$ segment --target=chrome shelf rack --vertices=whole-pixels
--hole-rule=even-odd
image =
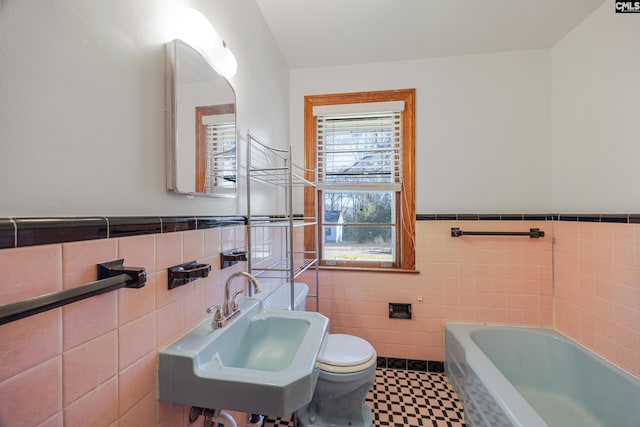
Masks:
[[[272,147],[262,142],[248,131],[247,136],[247,189],[248,233],[247,242],[250,254],[247,260],[247,270],[257,278],[281,280],[290,284],[291,300],[290,308],[295,306],[294,283],[304,272],[312,270],[315,283],[308,283],[310,291],[307,298],[315,298],[315,310],[319,312],[319,288],[318,225],[317,217],[309,217],[294,213],[294,189],[313,188],[314,208],[313,212],[317,214],[318,206],[316,187],[316,171],[298,166],[292,162],[291,148],[284,149]],[[256,214],[252,204],[252,193],[257,183],[267,184],[275,187],[274,195],[280,210],[272,215]],[[274,227],[282,230],[282,234],[284,250],[274,253],[271,247],[260,247],[264,243],[254,236],[261,228],[274,231]],[[300,239],[300,235],[294,231],[299,228],[303,228],[302,232],[306,236],[313,236],[313,243],[307,242],[305,248],[305,238]]]

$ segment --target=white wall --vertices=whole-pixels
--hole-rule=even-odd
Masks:
[[[420,214],[431,213],[547,213],[551,211],[550,58],[548,49],[430,59],[426,60],[325,68],[291,69],[291,138],[297,160],[302,163],[303,131],[303,104],[305,95],[374,90],[416,88],[416,212]]]
[[[289,131],[296,156],[302,162],[302,108],[304,95],[414,87],[417,91],[417,213],[478,212],[638,212],[640,169],[640,131],[637,127],[640,65],[638,15],[615,14],[609,1],[550,50],[526,51],[341,67],[288,70],[254,0],[135,0],[91,1],[3,0],[0,15],[0,216],[244,214],[245,210],[245,183],[241,176],[239,199],[189,199],[165,191],[165,164],[163,43],[168,39],[175,6],[193,6],[205,13],[239,60],[238,74],[230,80],[237,91],[239,133],[243,139],[248,128],[269,143],[285,148]],[[274,200],[266,194],[256,196],[254,204],[269,213]]]
[[[640,213],[640,105],[640,18],[639,14],[615,14],[612,1],[608,1],[551,49],[552,69],[553,201],[554,211],[562,213]]]
[[[255,2],[251,0],[95,0],[91,1],[3,0],[0,12],[0,184],[0,216],[125,215],[245,214],[244,180],[240,179],[240,197],[236,199],[189,199],[165,190],[164,73],[164,43],[172,37],[171,30],[177,7],[195,7],[205,14],[236,56],[239,72],[230,80],[236,91],[239,133],[243,138],[249,128],[267,141],[279,146],[288,146],[289,71]],[[257,196],[256,203],[268,204],[269,198]]]

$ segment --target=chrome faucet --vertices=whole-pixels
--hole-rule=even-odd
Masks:
[[[231,319],[240,313],[237,301],[237,296],[244,292],[242,289],[235,292],[231,298],[230,293],[230,287],[233,280],[238,277],[245,277],[253,287],[254,294],[262,292],[256,278],[248,272],[241,271],[233,274],[228,278],[225,284],[224,297],[224,301],[223,305],[217,304],[207,309],[207,313],[214,313],[212,324],[212,328],[217,329],[223,327],[227,321]]]
[[[237,295],[243,292],[243,290],[240,290],[234,293],[232,300],[230,297],[230,286],[232,281],[236,278],[241,276],[246,278],[251,284],[255,293],[259,293],[262,291],[258,283],[256,278],[248,272],[241,271],[233,274],[227,279],[225,286],[224,298],[223,315],[228,316],[234,312],[237,308],[237,304],[236,299]]]

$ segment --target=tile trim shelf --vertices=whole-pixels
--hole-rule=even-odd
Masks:
[[[640,214],[416,214],[416,221],[465,221],[469,220],[474,221],[559,221],[582,222],[622,223],[636,224],[640,223]]]
[[[246,217],[242,216],[142,216],[138,217],[72,217],[38,218],[0,218],[0,249],[4,249],[90,240],[116,238],[149,234],[157,234],[233,226],[246,225]]]
[[[247,216],[154,216],[86,217],[0,218],[0,249],[4,249],[87,240],[104,239],[150,234],[155,234],[243,225],[247,225]],[[416,221],[560,221],[640,224],[640,214],[416,214]]]

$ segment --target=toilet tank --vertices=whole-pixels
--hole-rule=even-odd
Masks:
[[[279,287],[264,300],[264,304],[266,308],[288,310],[291,302],[290,285],[286,283]],[[308,285],[304,283],[294,282],[294,311],[305,311],[306,307],[306,299],[309,289]]]

